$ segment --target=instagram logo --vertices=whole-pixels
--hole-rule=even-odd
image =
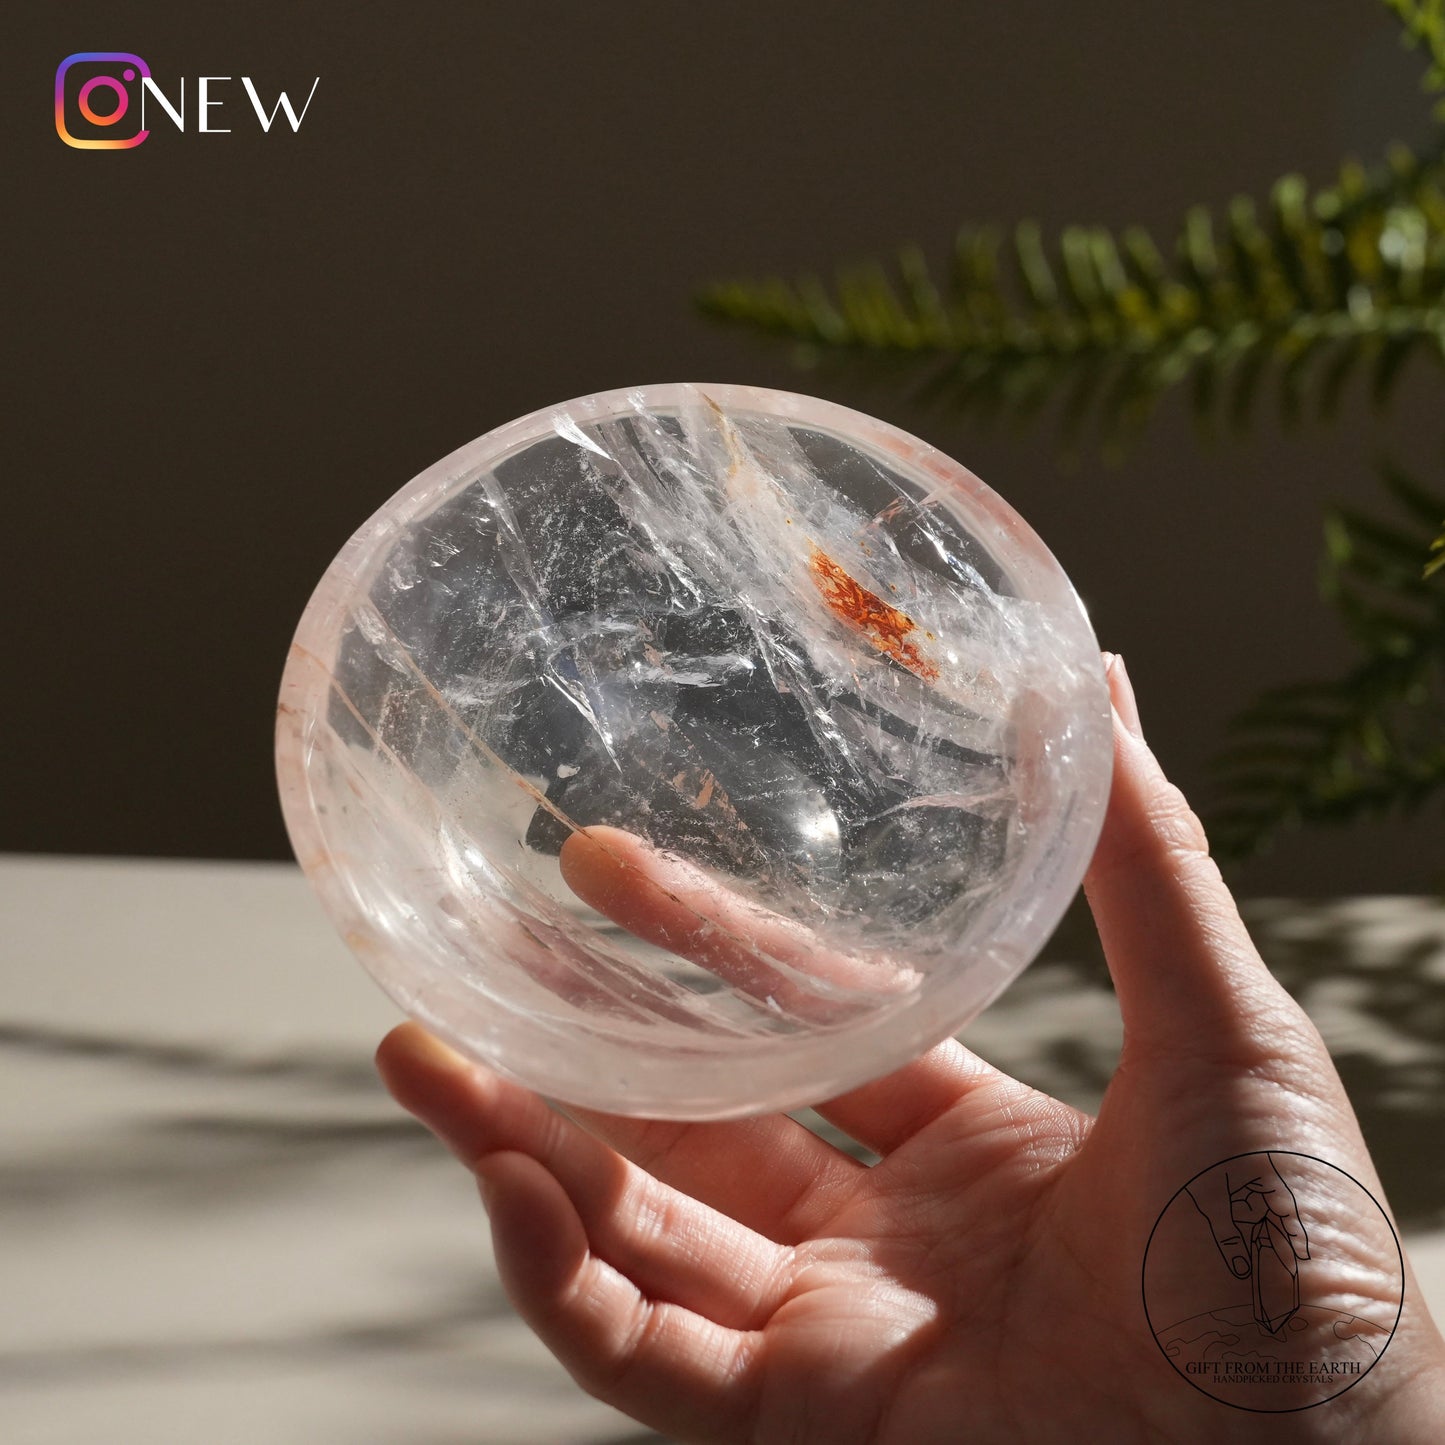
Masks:
[[[60,139],[69,147],[97,150],[133,149],[149,138],[147,102],[152,102],[181,135],[187,131],[187,77],[169,77],[166,82],[169,94],[156,83],[145,60],[129,52],[78,52],[67,57],[57,69],[55,83],[55,126]],[[248,114],[232,87],[237,79],[255,124],[264,135],[282,134],[278,121],[283,118],[292,135],[299,131],[320,81],[314,76],[299,109],[285,90],[263,92],[250,76],[204,75],[192,77],[190,121],[195,134],[231,135],[232,121]]]
[[[119,52],[81,52],[68,56],[57,69],[55,81],[55,127],[60,138],[68,146],[85,149],[121,149],[136,147],[147,139],[141,96],[142,82],[151,75],[146,62],[134,54]]]

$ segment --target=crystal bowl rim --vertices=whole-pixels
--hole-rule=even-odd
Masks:
[[[276,772],[284,823],[298,861],[330,920],[375,981],[404,1011],[501,1074],[536,1089],[537,1083],[487,1055],[416,999],[406,1002],[372,966],[358,944],[352,920],[367,911],[328,852],[303,754],[305,724],[318,692],[313,679],[339,638],[338,620],[383,554],[386,541],[445,501],[484,468],[546,437],[559,434],[559,424],[616,417],[637,409],[675,410],[701,392],[727,410],[754,412],[832,434],[866,450],[873,449],[948,491],[969,520],[985,523],[984,544],[1024,596],[1074,612],[1092,639],[1086,611],[1065,571],[1033,528],[1005,499],[962,463],[888,422],[820,397],[745,384],[659,383],[597,392],[535,410],[467,442],[427,467],[385,501],[353,532],[324,571],[301,614],[283,669],[276,719]],[[894,1045],[881,1067],[838,1069],[839,1045],[854,1035],[875,1039],[881,1031],[865,1016],[858,1024],[794,1036],[740,1042],[726,1054],[698,1059],[735,1073],[744,1062],[755,1084],[758,1071],[791,1075],[803,1053],[834,1068],[820,1087],[795,1092],[795,1101],[766,1108],[792,1108],[845,1091],[908,1061],[977,1017],[1032,961],[1067,909],[1098,839],[1108,788],[1090,816],[1071,816],[1063,826],[1062,854],[1012,939],[996,983],[982,994],[960,974],[953,991],[968,993],[967,1005],[948,1007],[948,979],[928,990],[932,1026],[921,1034],[916,1008],[885,1019],[885,1035]],[[733,1098],[722,1101],[649,1099],[648,1116],[693,1119],[738,1117],[758,1110]],[[571,1101],[628,1113],[628,1099],[603,1102],[573,1096]]]

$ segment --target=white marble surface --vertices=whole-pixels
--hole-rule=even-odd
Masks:
[[[10,1445],[112,1445],[451,1442],[611,1442],[654,1438],[579,1392],[509,1311],[494,1282],[483,1217],[466,1176],[383,1096],[370,1067],[371,1049],[397,1015],[331,933],[296,869],[290,866],[0,857],[0,1437]],[[1423,900],[1363,900],[1331,906],[1255,905],[1250,920],[1340,1056],[1436,1317],[1445,1312],[1445,1193],[1439,1147],[1445,1091],[1445,908]],[[1065,933],[1046,957],[1084,962],[1040,962],[967,1035],[982,1054],[1081,1103],[1095,1102],[1118,1049],[1118,1016],[1082,933]]]

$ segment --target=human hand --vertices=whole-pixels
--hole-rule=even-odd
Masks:
[[[1230,1273],[1237,1279],[1253,1278],[1253,1316],[1259,1327],[1280,1338],[1285,1325],[1299,1310],[1298,1262],[1310,1258],[1307,1231],[1301,1222],[1294,1194],[1267,1153],[1229,1159],[1198,1175],[1185,1187],[1197,1209],[1207,1221],[1217,1249]]]
[[[1294,1196],[1269,1154],[1258,1154],[1227,1160],[1197,1177],[1187,1187],[1197,1209],[1206,1218],[1223,1261],[1237,1279],[1248,1278],[1251,1268],[1245,1227],[1256,1228],[1270,1218],[1288,1242],[1296,1260],[1309,1259],[1307,1232],[1300,1220]]]
[[[1445,1439],[1445,1346],[1407,1276],[1405,1312],[1381,1366],[1323,1408],[1285,1416],[1231,1412],[1183,1383],[1158,1351],[1139,1305],[1140,1268],[1150,1227],[1177,1186],[1217,1160],[1283,1147],[1332,1159],[1381,1197],[1365,1143],[1317,1030],[1264,967],[1207,852],[1202,830],[1143,742],[1126,673],[1117,660],[1108,671],[1115,708],[1115,779],[1104,831],[1085,884],[1125,1018],[1123,1053],[1096,1120],[1001,1073],[952,1040],[891,1075],[818,1106],[820,1114],[882,1157],[870,1169],[785,1116],[690,1126],[551,1109],[537,1096],[452,1053],[412,1024],[392,1031],[377,1056],[387,1087],[476,1173],[491,1219],[499,1272],[515,1307],[586,1390],[680,1440],[866,1442],[1217,1440],[1222,1426],[1233,1440]],[[1351,1262],[1351,1289],[1362,1299],[1398,1300],[1398,1280],[1364,1258]],[[573,852],[574,885],[583,893],[607,881]]]

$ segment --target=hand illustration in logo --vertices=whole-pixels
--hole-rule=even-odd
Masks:
[[[1229,1159],[1191,1181],[1188,1192],[1199,1212],[1205,1217],[1225,1265],[1237,1279],[1251,1279],[1254,1318],[1261,1328],[1277,1336],[1300,1307],[1298,1262],[1310,1258],[1307,1234],[1300,1220],[1294,1195],[1269,1154],[1262,1153]]]

